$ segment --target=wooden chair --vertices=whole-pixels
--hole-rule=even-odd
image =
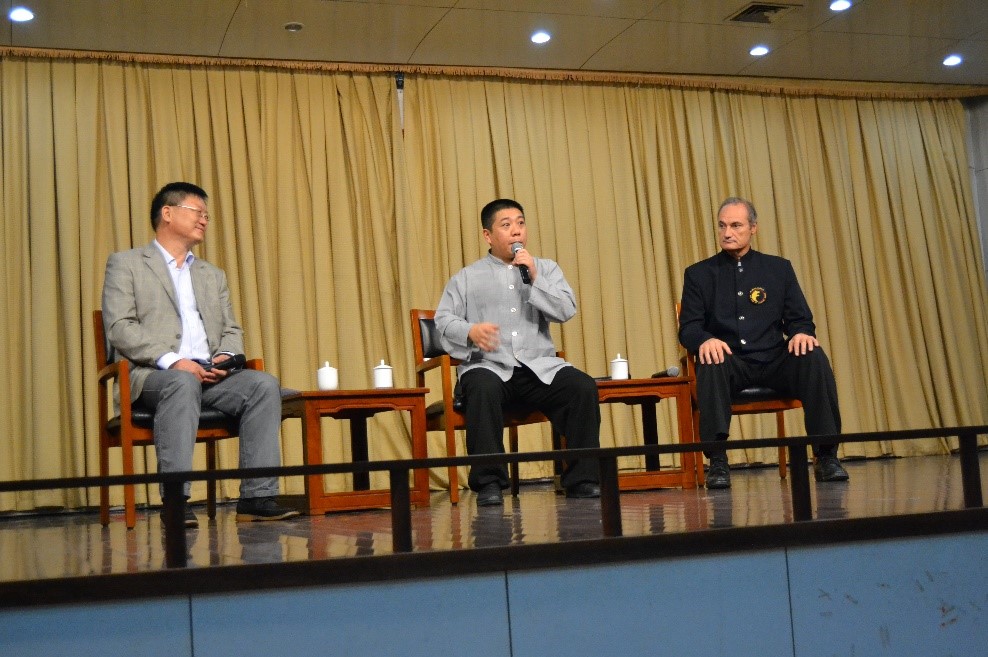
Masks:
[[[802,408],[801,402],[797,398],[783,396],[771,388],[763,386],[755,386],[744,389],[732,397],[731,411],[733,415],[772,413],[776,414],[777,438],[786,438],[784,411]],[[687,373],[691,378],[691,394],[694,426],[699,430],[699,413],[697,399],[695,354],[687,353],[684,359]],[[787,467],[786,448],[781,446],[778,449],[778,463],[780,478],[785,479],[787,475]],[[676,303],[676,318],[678,327],[681,304]],[[703,470],[699,467],[699,473],[703,478]],[[703,484],[702,480],[698,483]]]
[[[446,452],[448,456],[456,456],[456,431],[465,429],[465,417],[462,412],[462,402],[455,397],[454,368],[460,362],[442,350],[438,332],[435,327],[433,310],[412,309],[410,313],[414,352],[417,387],[425,387],[426,372],[439,368],[442,386],[442,399],[427,406],[427,431],[444,431],[446,440]],[[511,452],[518,452],[518,426],[549,421],[542,413],[532,409],[518,407],[505,410],[505,425],[509,433],[509,448]],[[458,472],[456,467],[449,467],[448,472],[451,503],[456,504],[459,500]],[[510,465],[512,485],[512,495],[517,496],[519,483],[519,468],[517,463]],[[553,449],[559,449],[563,439],[553,431]]]
[[[132,402],[130,398],[130,362],[125,360],[110,362],[112,350],[106,339],[101,309],[93,312],[93,325],[96,348],[99,414],[99,459],[100,476],[109,476],[109,453],[111,448],[120,447],[122,454],[122,475],[134,474],[134,447],[153,446],[153,412],[138,402]],[[216,441],[238,436],[239,420],[207,406],[202,409],[196,441],[205,443],[208,470],[216,470]],[[125,522],[128,529],[132,529],[136,523],[135,489],[133,485],[124,485]],[[109,525],[109,486],[101,486],[100,491],[100,519],[103,526]],[[207,482],[207,508],[210,519],[215,517],[217,482]],[[119,413],[110,418],[114,381],[119,385]],[[262,371],[264,362],[260,359],[251,359],[245,367]]]

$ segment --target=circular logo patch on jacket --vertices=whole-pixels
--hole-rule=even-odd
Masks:
[[[750,289],[749,296],[750,301],[754,304],[760,304],[765,302],[767,298],[766,290],[760,287]]]

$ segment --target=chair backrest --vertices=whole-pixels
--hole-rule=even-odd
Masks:
[[[93,310],[93,320],[94,340],[96,348],[97,370],[100,370],[108,364],[112,353],[112,348],[107,341],[105,333],[105,327],[103,323],[102,310]]]
[[[434,318],[435,310],[412,309],[411,313],[414,345],[416,363],[420,363],[428,359],[446,354],[441,346],[439,333],[436,328]]]

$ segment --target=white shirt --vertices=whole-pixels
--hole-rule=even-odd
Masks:
[[[176,267],[177,259],[170,255],[155,239],[154,243],[165,259],[168,270],[174,285],[178,302],[182,326],[182,337],[179,351],[166,353],[157,360],[158,369],[168,369],[176,362],[183,358],[206,361],[211,359],[204,325],[198,310],[191,277],[191,266],[196,257],[190,252],[186,254],[185,260],[181,267]]]

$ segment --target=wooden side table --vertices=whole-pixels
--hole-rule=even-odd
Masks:
[[[658,444],[656,405],[660,399],[672,398],[676,400],[679,439],[680,443],[698,442],[694,428],[690,392],[691,377],[664,377],[660,378],[614,380],[597,380],[600,403],[622,403],[641,406],[644,440],[645,444]],[[660,470],[658,456],[646,457],[645,470],[640,472],[629,472],[619,473],[619,489],[624,490],[638,490],[665,487],[697,488],[697,466],[700,462],[693,451],[680,454],[680,467]]]
[[[428,388],[383,388],[361,390],[303,391],[282,399],[282,419],[297,418],[302,421],[304,464],[322,464],[323,448],[320,419],[325,416],[349,420],[353,462],[368,461],[367,418],[384,411],[408,411],[411,417],[412,459],[427,459],[425,400]],[[390,506],[390,491],[386,489],[369,489],[369,472],[353,474],[354,491],[325,492],[322,475],[307,476],[305,483],[307,505],[309,514]],[[419,469],[413,472],[410,500],[414,506],[429,506],[428,471]]]

